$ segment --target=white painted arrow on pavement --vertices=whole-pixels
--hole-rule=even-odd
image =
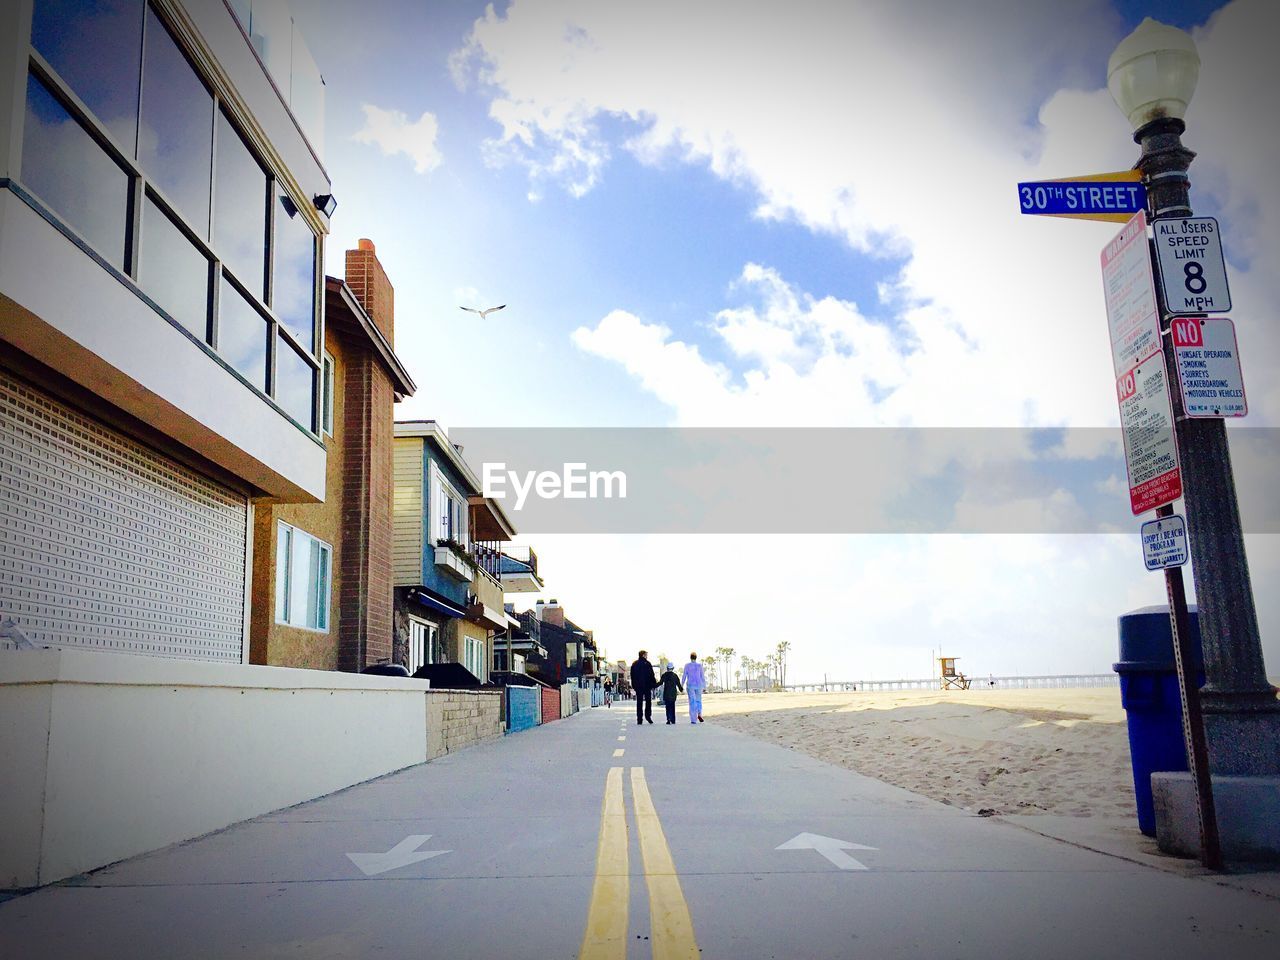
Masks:
[[[876,848],[810,833],[802,833],[775,848],[779,850],[796,850],[811,849],[816,851],[839,869],[846,870],[868,870],[866,866],[843,851],[848,850],[876,850]]]
[[[348,857],[367,877],[387,872],[441,855],[452,852],[447,850],[419,851],[418,848],[429,839],[431,835],[410,835],[385,853],[347,853]]]

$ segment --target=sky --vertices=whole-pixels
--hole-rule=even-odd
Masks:
[[[1196,211],[1221,220],[1251,412],[1234,430],[1280,425],[1280,331],[1275,322],[1280,200],[1270,181],[1280,139],[1269,48],[1278,13],[1268,1],[1189,2],[794,2],[523,0],[502,3],[369,1],[358,16],[337,0],[293,0],[294,14],[326,79],[325,161],[339,205],[327,245],[328,273],[341,272],[341,251],[370,237],[396,289],[396,349],[420,388],[396,410],[398,418],[436,418],[448,427],[1113,427],[1118,425],[1098,258],[1116,225],[1020,216],[1014,187],[1020,181],[1129,168],[1137,155],[1128,126],[1105,90],[1106,62],[1115,44],[1149,14],[1193,32],[1203,63],[1187,121]],[[548,591],[619,660],[644,647],[677,657],[726,645],[756,658],[791,640],[790,681],[924,676],[940,647],[974,674],[1106,673],[1115,657],[1117,614],[1163,600],[1163,578],[1143,570],[1135,520],[1131,532],[1108,535],[541,534],[527,539],[538,552]],[[1270,674],[1280,674],[1280,601],[1257,587],[1280,574],[1275,535],[1248,538]],[[798,509],[839,477],[779,490]],[[457,308],[509,305],[484,321]]]

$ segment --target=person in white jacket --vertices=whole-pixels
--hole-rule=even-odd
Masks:
[[[690,723],[703,722],[701,711],[702,707],[702,691],[705,684],[704,670],[702,665],[697,660],[697,655],[694,651],[690,656],[690,661],[684,665],[681,677],[687,697],[690,717]]]

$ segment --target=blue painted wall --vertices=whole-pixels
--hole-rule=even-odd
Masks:
[[[514,732],[532,728],[541,722],[541,701],[540,688],[534,687],[511,686],[506,688],[508,700],[507,718],[509,731]]]
[[[457,472],[437,448],[433,440],[423,438],[423,480],[424,528],[421,585],[434,592],[460,605],[465,605],[470,584],[446,573],[435,565],[435,541],[432,537],[432,518],[438,513],[440,506],[433,498],[434,492],[431,487],[431,473],[433,464],[455,489],[464,496],[479,492]]]

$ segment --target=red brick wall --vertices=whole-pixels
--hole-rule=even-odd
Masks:
[[[546,723],[561,718],[561,693],[558,687],[543,687],[541,691],[542,711],[542,722]]]
[[[360,239],[357,249],[345,251],[345,279],[353,294],[389,342],[394,346],[394,289],[377,257],[374,244],[366,239]]]
[[[392,452],[394,395],[390,378],[368,352],[353,352],[344,383],[343,435],[344,465],[342,520],[344,544],[339,612],[339,669],[354,671],[392,658],[393,618],[392,533]]]

